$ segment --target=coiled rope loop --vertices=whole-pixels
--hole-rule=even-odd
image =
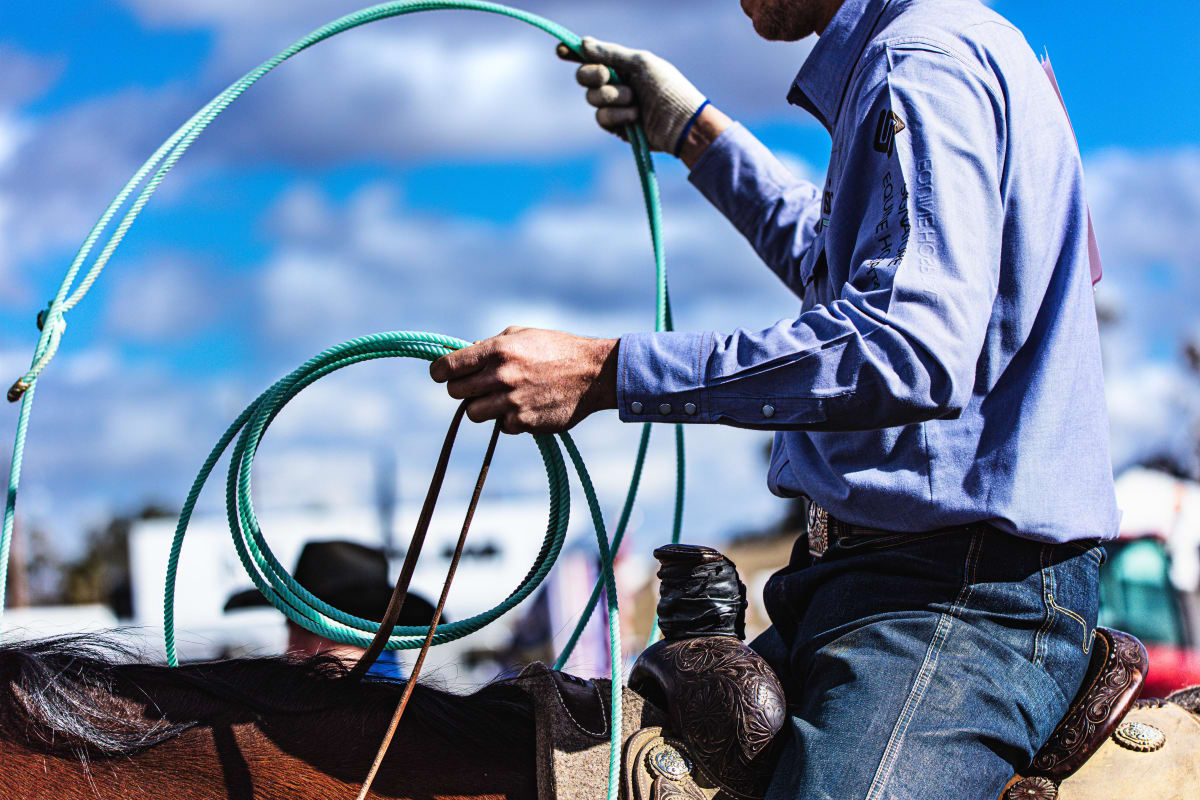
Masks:
[[[315,381],[351,365],[381,358],[414,358],[431,361],[468,344],[460,340],[428,333],[390,332],[354,339],[320,353],[266,390],[227,429],[209,455],[194,482],[181,511],[168,562],[164,617],[168,663],[178,664],[174,627],[174,594],[180,551],[197,499],[214,466],[232,442],[233,446],[227,480],[226,509],[234,543],[245,570],[270,603],[295,623],[323,637],[349,645],[366,647],[379,628],[378,623],[345,613],[321,600],[295,581],[273,554],[255,516],[251,491],[251,475],[255,454],[269,425],[288,402]],[[515,606],[541,583],[560,551],[566,535],[570,505],[568,477],[561,453],[552,436],[534,436],[545,466],[549,484],[550,506],[545,538],[532,568],[504,600],[487,612],[439,627],[433,643],[444,644],[481,629]],[[387,646],[391,650],[420,648],[428,628],[424,626],[396,626]]]

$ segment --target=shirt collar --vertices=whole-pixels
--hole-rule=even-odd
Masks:
[[[788,101],[809,110],[830,132],[835,124],[851,73],[876,30],[884,12],[896,0],[845,0],[808,56],[795,79],[788,95]]]

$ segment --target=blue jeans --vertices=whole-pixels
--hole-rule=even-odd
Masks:
[[[752,644],[776,669],[787,692],[790,716],[784,749],[766,800],[995,800],[1015,771],[1027,766],[1065,712],[1081,684],[1088,664],[1098,609],[1098,572],[1105,554],[1096,541],[1048,545],[1020,539],[981,525],[955,531],[843,540],[813,564],[801,538],[789,566],[769,579],[763,595],[773,626]]]

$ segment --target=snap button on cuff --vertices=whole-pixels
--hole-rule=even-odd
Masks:
[[[684,405],[684,412],[689,416],[694,416],[697,412],[697,406],[693,403],[689,402]]]
[[[774,406],[769,404],[767,404],[762,407],[762,413],[765,418],[770,418],[774,417],[776,410]]]
[[[635,401],[630,404],[630,410],[635,414],[641,414],[644,409],[643,403]]]
[[[672,406],[668,403],[664,403],[659,406],[659,410],[662,415],[667,415],[671,414],[672,410]]]

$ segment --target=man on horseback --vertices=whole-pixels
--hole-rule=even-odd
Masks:
[[[723,115],[671,65],[653,54],[586,39],[578,77],[602,127],[615,132],[640,118],[653,148],[679,156],[691,169],[690,181],[746,236],[763,260],[803,302],[800,315],[767,328],[715,333],[636,333],[608,341],[519,327],[437,361],[430,370],[455,398],[469,398],[472,420],[500,419],[508,433],[563,431],[597,410],[617,407],[622,420],[723,424],[777,431],[768,479],[773,492],[810,501],[808,532],[763,592],[773,627],[755,643],[784,681],[791,715],[787,745],[768,798],[995,798],[1014,771],[1025,767],[1067,709],[1088,664],[1097,611],[1100,546],[1117,529],[1080,157],[1058,98],[1019,30],[976,0],[741,0],[759,35],[793,42],[818,32],[820,39],[792,84],[787,100],[815,115],[833,136],[832,159],[823,189],[794,177],[744,128]],[[610,66],[624,83],[609,83]]]

